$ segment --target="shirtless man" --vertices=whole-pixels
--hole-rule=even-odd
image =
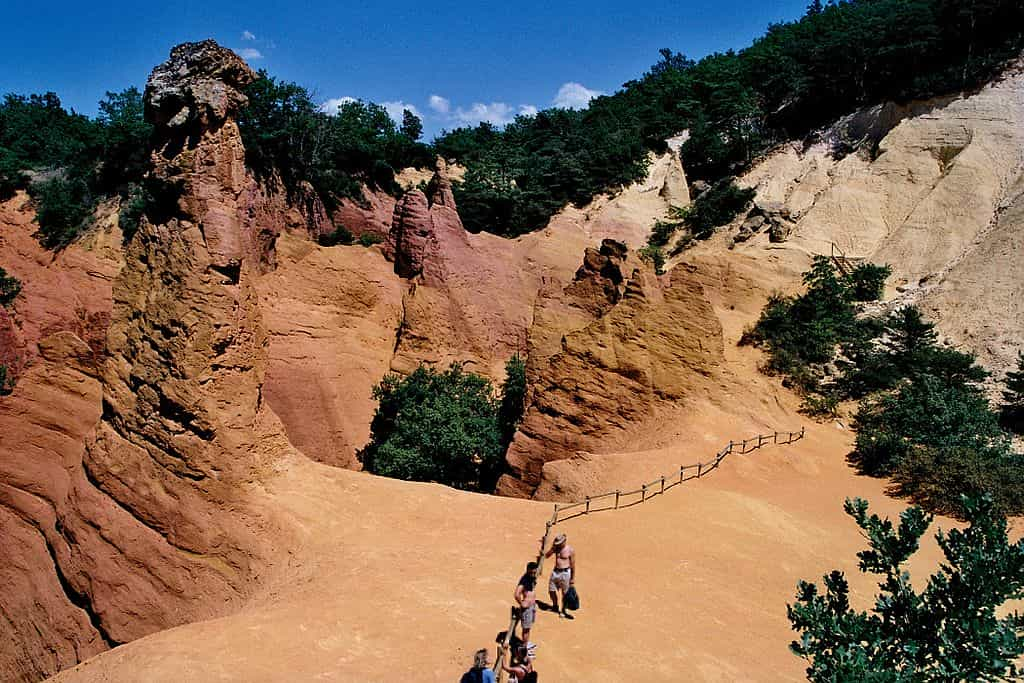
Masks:
[[[536,601],[535,588],[538,564],[531,561],[526,566],[526,570],[516,587],[514,594],[514,598],[520,609],[520,616],[522,631],[522,641],[528,645],[532,626],[536,618]]]
[[[576,554],[574,549],[566,543],[566,536],[563,532],[555,537],[552,547],[545,553],[545,557],[554,556],[555,565],[550,576],[548,585],[550,598],[552,602],[552,611],[559,612],[558,589],[562,595],[562,608],[559,616],[569,619],[574,619],[565,609],[564,602],[564,597],[570,586],[574,585],[577,573],[576,568]]]

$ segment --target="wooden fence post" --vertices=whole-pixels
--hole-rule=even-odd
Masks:
[[[679,481],[680,485],[683,482],[684,478],[685,468],[684,466],[680,466],[679,473]]]
[[[586,496],[585,499],[586,503],[585,508],[585,514],[588,514],[590,511],[590,496]]]
[[[616,490],[615,493],[615,509],[619,509],[620,490]]]
[[[646,498],[646,484],[642,484],[641,493],[642,495],[641,502],[644,502]]]
[[[697,478],[700,478],[702,475],[702,470],[703,464],[699,462],[698,463],[697,467],[698,469]]]
[[[664,474],[661,478],[661,493],[664,493],[665,489],[665,478]]]

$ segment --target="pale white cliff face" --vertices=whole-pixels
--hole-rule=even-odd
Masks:
[[[965,98],[910,104],[902,110],[908,115],[882,138],[873,159],[863,151],[835,161],[826,142],[803,150],[797,145],[785,145],[745,175],[739,183],[758,189],[758,201],[781,201],[790,211],[798,226],[784,248],[812,254],[829,254],[833,242],[849,255],[892,266],[889,295],[924,307],[951,341],[974,350],[987,365],[999,372],[1011,363],[1024,339],[1024,272],[1020,263],[1024,216],[1024,69],[1017,67],[1000,80]],[[736,248],[753,254],[765,247],[764,237]],[[894,111],[877,108],[877,116],[891,116]]]

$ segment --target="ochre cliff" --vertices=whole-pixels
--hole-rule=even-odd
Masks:
[[[36,268],[28,229],[9,226],[4,231],[5,263],[28,283],[14,310],[27,363],[13,394],[0,402],[0,523],[3,527],[3,614],[11,629],[0,645],[0,670],[14,680],[36,680],[107,647],[188,621],[224,612],[252,590],[260,576],[270,523],[248,503],[249,492],[277,454],[287,453],[287,442],[262,397],[268,345],[253,281],[269,261],[271,240],[252,218],[267,214],[249,200],[262,192],[244,169],[244,152],[232,114],[246,100],[239,90],[253,75],[235,54],[209,42],[179,46],[150,79],[146,93],[147,115],[157,130],[151,179],[161,201],[126,248],[123,268],[118,250],[102,237],[117,232],[107,228],[58,256],[59,267]],[[286,534],[276,533],[275,543],[287,548]]]
[[[795,270],[805,268],[810,254],[830,254],[832,242],[849,255],[892,266],[888,295],[900,302],[919,303],[949,340],[977,352],[981,361],[999,374],[1014,363],[1024,332],[1024,280],[1015,244],[1020,239],[1024,190],[1024,65],[1019,63],[994,82],[973,93],[899,105],[881,105],[846,118],[824,132],[815,144],[783,144],[739,181],[757,190],[760,203],[778,202],[796,223],[786,243],[771,246],[764,232],[735,249],[765,262],[782,260]],[[855,152],[842,157],[836,150],[854,145]]]

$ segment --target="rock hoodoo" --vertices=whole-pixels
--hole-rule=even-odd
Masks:
[[[146,112],[156,129],[151,178],[158,199],[127,249],[126,264],[113,281],[113,303],[106,345],[97,353],[71,328],[38,339],[39,357],[0,406],[0,503],[0,599],[5,617],[13,627],[0,644],[0,669],[26,681],[44,677],[108,647],[172,626],[223,612],[250,590],[259,572],[259,531],[269,524],[248,504],[246,491],[269,462],[267,454],[288,447],[261,397],[267,342],[252,280],[263,258],[249,202],[259,191],[244,167],[244,152],[233,115],[246,100],[239,89],[254,76],[235,54],[209,41],[175,47],[169,61],[156,69],[146,89]]]

